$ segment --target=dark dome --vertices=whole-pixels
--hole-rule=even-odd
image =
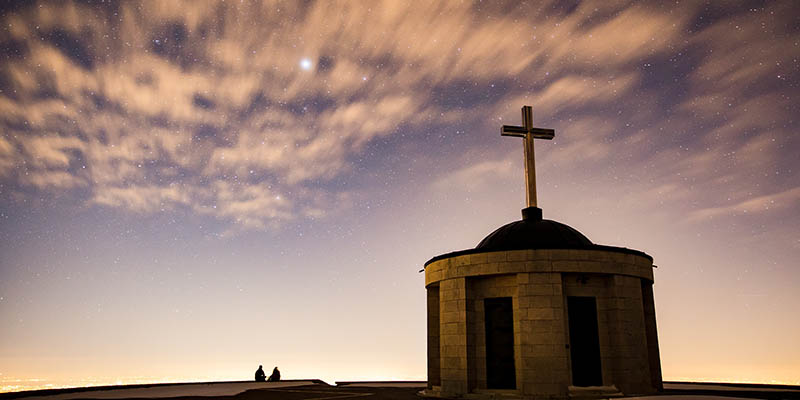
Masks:
[[[487,236],[476,246],[476,250],[492,251],[503,250],[541,249],[581,249],[594,247],[593,243],[585,236],[578,231],[564,224],[555,221],[542,219],[540,209],[531,207],[523,210],[524,219],[504,225]]]

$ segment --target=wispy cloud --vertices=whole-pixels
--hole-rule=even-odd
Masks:
[[[354,163],[374,142],[400,135],[418,135],[416,151],[426,152],[425,136],[430,128],[459,122],[476,125],[490,121],[517,121],[519,104],[534,104],[536,114],[560,123],[559,145],[548,158],[599,162],[617,157],[610,143],[628,142],[632,169],[644,164],[666,177],[676,172],[707,182],[735,173],[726,163],[734,152],[739,163],[753,170],[784,162],[791,128],[776,126],[796,108],[784,89],[774,84],[793,62],[791,53],[781,49],[796,47],[796,34],[788,32],[775,42],[744,15],[735,15],[689,35],[693,16],[699,9],[684,5],[680,13],[642,5],[584,3],[567,9],[554,2],[514,11],[490,5],[448,2],[410,5],[387,1],[366,6],[349,2],[316,2],[307,4],[160,2],[128,2],[93,6],[70,1],[23,6],[3,16],[6,62],[1,66],[0,121],[0,174],[6,182],[42,191],[84,190],[90,203],[137,212],[154,212],[171,204],[256,230],[305,215],[324,216],[326,208],[304,203],[315,198],[352,198],[352,194],[327,183],[353,171]],[[685,78],[691,85],[673,99],[651,87],[650,60],[673,60],[701,51]],[[698,136],[693,150],[685,152],[669,132],[677,127]],[[675,178],[653,183],[651,190],[672,185]],[[497,84],[502,97],[482,93]],[[305,57],[312,63],[307,71],[298,62]],[[274,197],[303,192],[302,198]],[[772,6],[778,14],[787,5]]]
[[[489,190],[491,185],[501,179],[507,179],[514,174],[514,163],[510,157],[502,160],[492,161],[483,161],[443,175],[438,180],[433,183],[432,188],[435,192],[441,192],[445,193],[458,191],[475,192],[482,190]]]
[[[731,205],[700,209],[689,214],[687,219],[690,221],[701,221],[721,216],[740,215],[746,214],[755,215],[771,212],[776,212],[788,209],[794,210],[795,215],[800,209],[800,187],[796,187],[782,192],[756,197],[740,202]]]

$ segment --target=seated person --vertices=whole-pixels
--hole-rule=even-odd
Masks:
[[[272,374],[270,376],[267,381],[270,382],[275,382],[280,381],[280,370],[279,372],[277,365],[273,370]]]
[[[261,365],[260,364],[256,372],[255,373],[255,381],[258,382],[265,382],[266,378],[265,372],[263,370]]]

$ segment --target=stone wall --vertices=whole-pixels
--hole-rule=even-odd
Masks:
[[[527,272],[595,273],[634,276],[653,282],[652,261],[646,257],[618,252],[599,250],[515,250],[459,255],[438,260],[429,264],[425,268],[426,286],[447,279],[462,277],[470,277]]]
[[[427,318],[428,368],[428,388],[431,389],[435,386],[441,386],[440,370],[441,366],[440,359],[440,309],[439,284],[427,287]]]
[[[650,378],[646,333],[644,323],[644,312],[641,288],[641,280],[633,277],[615,275],[610,286],[611,296],[615,303],[609,311],[609,320],[605,327],[609,331],[612,347],[607,355],[612,367],[612,381],[622,392],[630,395],[645,394],[653,391]]]
[[[520,334],[515,338],[522,348],[519,356],[522,366],[522,379],[519,387],[524,394],[532,395],[538,398],[564,398],[568,395],[566,383],[570,381],[569,364],[569,351],[566,346],[567,342],[566,329],[566,317],[564,309],[562,274],[555,272],[542,272],[540,273],[517,273],[516,277],[519,285],[520,321]]]
[[[610,251],[590,250],[522,250],[458,255],[433,262],[426,267],[426,285],[429,289],[429,302],[435,300],[430,289],[438,285],[439,359],[442,395],[456,395],[486,390],[486,355],[483,300],[495,297],[511,297],[513,307],[515,364],[517,393],[538,398],[566,398],[571,376],[567,315],[565,304],[566,296],[594,296],[597,300],[602,376],[604,385],[615,385],[626,394],[652,393],[660,383],[660,368],[653,371],[653,365],[659,365],[655,332],[655,317],[651,289],[649,297],[644,287],[652,287],[652,262],[646,257]],[[435,366],[437,353],[429,350],[429,363]],[[435,368],[429,366],[429,381],[436,382]],[[429,307],[429,323],[434,323],[433,308]],[[435,346],[437,341],[429,338],[429,346]],[[429,326],[429,335],[435,334],[435,330]]]
[[[658,344],[658,339],[653,290],[653,283],[648,281],[641,280],[644,309],[644,316],[647,339],[651,380],[652,384],[659,390],[663,390],[663,385],[660,361],[660,354]]]
[[[518,286],[514,275],[497,275],[478,279],[468,278],[468,284],[472,295],[470,299],[471,303],[474,308],[473,318],[468,325],[470,334],[475,337],[474,357],[470,361],[470,368],[475,373],[470,376],[475,378],[470,384],[471,389],[487,389],[485,332],[485,319],[484,300],[488,298],[511,297],[514,316],[515,337],[518,333],[519,322],[517,317],[519,313],[519,304],[517,294]],[[521,381],[519,365],[515,365],[517,383]],[[519,352],[519,341],[515,338],[515,353]]]
[[[468,393],[467,348],[466,300],[467,296],[466,277],[441,280],[439,292],[440,298],[440,363],[441,389],[443,393]]]
[[[619,275],[586,274],[564,273],[565,296],[590,296],[596,298],[598,311],[598,330],[600,347],[602,376],[605,385],[615,384],[623,393],[632,395],[652,392],[650,381],[650,368],[645,329],[643,303],[641,288],[641,278]]]

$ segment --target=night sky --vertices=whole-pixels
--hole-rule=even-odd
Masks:
[[[664,379],[800,383],[800,269],[800,122],[800,11],[796,2],[581,2],[425,1],[217,2],[148,1],[2,2],[0,13],[0,381],[3,391],[51,385],[251,379],[258,365],[279,366],[285,378],[319,378],[327,380],[426,379],[426,317],[423,263],[435,255],[473,247],[493,229],[519,218],[525,203],[521,139],[500,137],[501,124],[520,124],[520,106],[532,105],[535,126],[556,129],[555,140],[536,142],[538,197],[545,218],[567,223],[597,243],[638,249],[654,256],[656,308]]]

